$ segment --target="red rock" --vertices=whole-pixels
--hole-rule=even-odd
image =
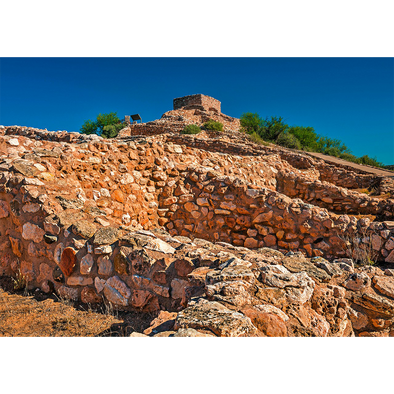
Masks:
[[[9,216],[9,206],[7,202],[2,200],[0,200],[0,218],[5,218]]]
[[[70,276],[72,274],[77,261],[76,254],[76,250],[70,247],[66,247],[62,252],[59,266],[62,271],[66,276]]]
[[[102,297],[96,293],[96,291],[92,288],[88,287],[84,287],[81,292],[81,300],[83,303],[92,304],[100,303],[102,301]]]
[[[269,337],[283,337],[287,336],[287,330],[285,322],[277,315],[272,313],[266,313],[250,308],[242,310],[245,315],[251,319],[253,325],[263,333]]]
[[[267,247],[274,246],[276,245],[276,237],[273,235],[270,234],[265,237],[264,238],[264,242]]]
[[[244,242],[244,246],[247,248],[257,248],[258,246],[258,240],[254,238],[246,238]]]
[[[179,259],[174,262],[175,269],[177,273],[178,276],[185,277],[194,270],[195,266],[194,265],[190,260],[183,259]]]

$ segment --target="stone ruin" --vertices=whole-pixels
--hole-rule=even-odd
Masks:
[[[202,336],[390,336],[394,334],[394,211],[393,190],[385,180],[393,175],[377,176],[366,167],[364,171],[314,158],[308,154],[273,146],[256,145],[236,129],[240,121],[221,114],[219,101],[197,94],[174,100],[174,110],[165,113],[160,120],[126,127],[118,138],[109,140],[93,135],[42,130],[17,126],[1,127],[0,132],[0,274],[14,276],[19,273],[25,277],[30,288],[89,304],[109,302],[119,309],[156,313],[170,321],[171,332]],[[207,116],[228,121],[223,133],[203,132],[195,136],[178,134],[180,123],[198,119],[203,123]],[[390,197],[373,196],[358,191],[381,183]],[[381,262],[382,267],[369,265],[368,259]]]

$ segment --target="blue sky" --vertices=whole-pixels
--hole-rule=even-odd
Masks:
[[[282,116],[289,125],[312,126],[318,134],[342,140],[356,156],[367,154],[386,164],[394,164],[394,58],[160,58],[154,58],[0,58],[0,125],[20,125],[57,130],[78,131],[85,120],[94,119],[99,113],[116,112],[121,119],[125,114],[139,113],[144,121],[157,119],[165,112],[172,109],[173,98],[196,93],[201,93],[212,96],[222,102],[222,113],[239,118],[243,112],[255,112],[263,116]]]

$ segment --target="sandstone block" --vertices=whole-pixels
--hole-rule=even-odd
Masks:
[[[0,200],[0,219],[8,217],[10,213],[10,209],[8,204],[7,201]]]
[[[392,263],[394,263],[394,250],[392,250],[387,256],[385,259],[385,262]]]
[[[90,273],[93,266],[94,262],[93,256],[91,254],[87,254],[81,259],[80,264],[80,273],[83,275],[87,275]]]
[[[73,271],[77,261],[76,254],[76,250],[70,247],[66,247],[62,252],[61,255],[59,267],[66,276],[70,276],[71,275]]]
[[[75,235],[78,235],[85,239],[88,239],[92,237],[95,233],[97,229],[95,225],[92,223],[86,220],[80,220],[73,224],[71,230]]]
[[[112,274],[113,267],[112,262],[109,257],[110,256],[104,255],[106,256],[100,256],[97,261],[98,269],[98,274],[101,275],[108,276]]]
[[[197,201],[197,205],[205,207],[209,207],[210,206],[209,202],[207,198],[197,198],[196,203]]]
[[[230,215],[231,213],[231,211],[223,209],[214,209],[214,213],[218,215]]]
[[[89,287],[84,287],[81,292],[81,300],[83,303],[92,304],[96,304],[101,302],[102,301],[102,297],[96,293],[96,292],[93,288]]]
[[[252,249],[253,248],[257,248],[258,246],[258,240],[254,238],[246,238],[244,242],[244,247]]]
[[[230,202],[225,201],[220,203],[220,208],[225,209],[223,210],[228,210],[232,211],[236,209],[237,205],[235,203],[231,202]]]
[[[394,277],[390,276],[391,277],[383,276],[375,276],[373,279],[374,287],[381,293],[389,297],[394,298]]]
[[[363,273],[352,273],[348,278],[344,284],[345,287],[350,290],[355,291],[359,291],[371,285],[371,281],[367,274]]]
[[[385,249],[389,251],[393,249],[394,249],[394,239],[392,236],[385,244]]]
[[[126,306],[128,305],[128,301],[131,295],[131,292],[127,285],[116,276],[113,276],[107,280],[104,286],[104,294],[107,299],[112,303],[116,305]]]
[[[263,238],[265,246],[270,247],[275,246],[277,241],[276,237],[273,235],[269,234]]]
[[[36,243],[42,242],[45,232],[43,229],[36,225],[28,222],[23,225],[22,230],[22,237],[26,240],[31,240]]]
[[[269,211],[269,212],[260,214],[255,217],[252,223],[254,224],[258,223],[257,224],[264,222],[268,222],[271,219],[273,215],[273,211]]]
[[[189,212],[196,211],[198,210],[198,206],[195,204],[191,202],[187,202],[184,206],[185,210]]]

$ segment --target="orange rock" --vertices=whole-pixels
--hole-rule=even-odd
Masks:
[[[66,276],[70,276],[71,275],[73,271],[77,261],[76,254],[76,250],[70,247],[66,247],[62,252],[59,266],[62,271]]]
[[[121,190],[117,189],[111,194],[112,199],[118,202],[123,203],[124,201],[124,196]]]

